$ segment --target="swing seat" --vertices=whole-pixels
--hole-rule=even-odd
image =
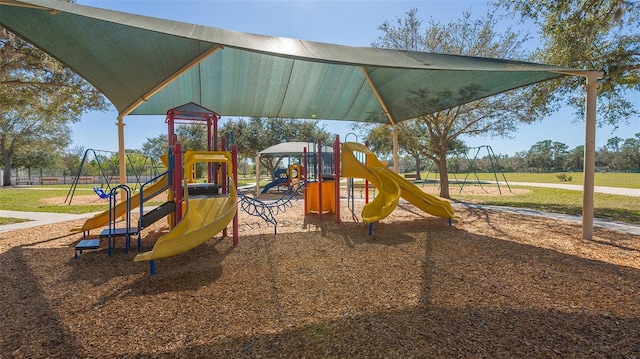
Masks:
[[[94,187],[93,189],[96,194],[101,198],[103,199],[107,199],[111,197],[111,195],[106,193],[103,189],[98,187]]]

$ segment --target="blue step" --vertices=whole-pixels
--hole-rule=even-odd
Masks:
[[[75,247],[75,259],[79,258],[78,257],[78,254],[82,254],[83,249],[84,250],[88,250],[97,249],[100,247],[100,240],[98,239],[84,239],[79,242]]]

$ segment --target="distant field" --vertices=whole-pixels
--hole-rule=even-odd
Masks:
[[[571,181],[563,182],[556,177],[559,173],[505,173],[506,180],[509,182],[524,182],[547,183],[555,183],[574,184],[583,185],[583,173],[579,172],[572,173],[570,172],[561,172],[568,177],[571,176]],[[595,173],[595,185],[600,186],[630,188],[640,188],[640,173]],[[478,173],[477,175],[480,180],[495,181],[495,175],[492,173]],[[449,174],[450,180],[458,179],[463,181],[467,173]],[[472,181],[476,180],[475,174],[472,173],[468,175],[467,181]],[[437,179],[435,173],[430,173],[427,179]],[[504,181],[501,173],[497,173],[498,181]],[[425,178],[426,172],[421,175]]]

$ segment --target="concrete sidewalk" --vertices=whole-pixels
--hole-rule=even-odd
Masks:
[[[508,185],[519,186],[538,187],[563,189],[579,191],[583,191],[583,186],[581,185],[568,184],[556,183],[543,183],[521,182],[508,182]],[[640,189],[623,188],[617,187],[594,186],[594,191],[597,193],[620,195],[636,197],[640,197]],[[507,185],[507,182],[498,182],[502,185]],[[482,182],[489,184],[496,182]]]
[[[28,212],[4,210],[0,210],[0,217],[13,218],[28,219],[29,221],[5,225],[0,226],[0,233],[15,230],[56,223],[69,221],[91,217],[99,212],[79,214],[65,214],[59,213],[37,212]]]
[[[462,203],[453,203],[453,207],[461,207],[482,209],[486,209],[530,216],[534,216],[547,218],[566,221],[574,223],[582,224],[582,217],[574,215],[555,213],[544,212],[532,209],[521,208],[501,206],[481,205]],[[609,229],[640,236],[640,225],[631,224],[603,219],[594,218],[594,226]]]

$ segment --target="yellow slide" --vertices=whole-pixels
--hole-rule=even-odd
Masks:
[[[106,226],[109,220],[109,210],[97,214],[86,221],[82,227],[71,228],[71,232],[82,232],[101,227]],[[155,193],[168,185],[168,176],[164,175],[157,181],[144,190],[147,193]],[[119,218],[125,215],[127,210],[126,201],[122,201],[116,204],[116,218]],[[138,207],[140,202],[140,194],[139,192],[131,196],[131,202],[130,209],[132,210]]]
[[[186,213],[179,223],[169,232],[158,239],[151,251],[139,254],[134,258],[135,262],[161,259],[177,255],[193,249],[207,241],[223,230],[233,219],[237,210],[237,191],[232,182],[229,186],[229,194],[215,197],[199,196],[189,198],[186,182],[185,184],[185,200],[187,204]],[[188,168],[196,162],[224,162],[229,164],[228,173],[232,173],[231,162],[231,156],[229,152],[198,151],[187,151],[184,156],[184,167]]]
[[[399,197],[403,198],[425,212],[432,215],[445,218],[458,218],[449,202],[440,199],[424,192],[413,184],[389,169],[379,161],[375,155],[364,145],[352,142],[347,142],[342,144],[342,173],[343,177],[364,178],[370,181],[379,191],[378,196],[363,208],[362,215],[363,221],[367,223],[375,222],[388,216],[397,206]],[[361,163],[355,156],[354,151],[364,153],[366,157],[366,164]]]

